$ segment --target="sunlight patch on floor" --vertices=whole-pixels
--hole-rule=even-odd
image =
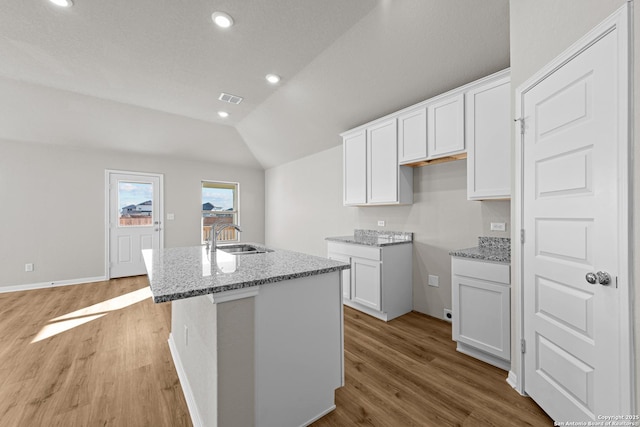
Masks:
[[[142,301],[151,297],[151,289],[147,286],[138,290],[86,307],[80,309],[70,313],[51,319],[49,324],[45,325],[31,342],[32,343],[41,341],[106,315],[110,312],[122,309]]]

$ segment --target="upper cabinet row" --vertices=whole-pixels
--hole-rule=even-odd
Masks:
[[[467,158],[467,180],[468,200],[510,199],[510,81],[509,70],[505,70],[364,125],[342,134],[344,154],[344,205],[409,204],[413,202],[412,180],[413,170],[410,166],[421,166],[438,160]]]

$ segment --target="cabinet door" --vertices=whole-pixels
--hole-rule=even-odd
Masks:
[[[367,186],[366,188],[367,172],[366,133],[361,131],[344,137],[343,144],[343,162],[344,191],[343,193],[345,205],[354,204],[362,204],[366,203]]]
[[[510,109],[510,76],[497,80],[484,85],[466,94],[466,125],[467,161],[468,199],[474,200],[510,198],[511,188],[510,178],[511,174],[511,153],[510,134],[511,130]]]
[[[367,129],[367,199],[369,203],[398,203],[398,174],[397,145],[397,129],[396,118],[377,124]]]
[[[380,262],[367,260],[358,258],[351,258],[352,276],[352,291],[351,300],[379,311],[381,310],[381,287]]]
[[[426,159],[427,155],[427,112],[425,107],[403,114],[398,117],[398,138],[399,160],[400,164]]]
[[[474,347],[478,349],[506,360],[510,360],[510,288],[507,286],[457,275],[453,272],[452,288],[453,328],[453,339]]]
[[[435,158],[463,152],[465,148],[464,139],[464,94],[460,93],[435,102],[427,106],[428,112],[428,152],[429,158]]]
[[[343,298],[347,299],[351,299],[351,269],[342,270],[342,280]],[[347,256],[333,253],[329,253],[328,256],[329,259],[351,264],[351,258]]]

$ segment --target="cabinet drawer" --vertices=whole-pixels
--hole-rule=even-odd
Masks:
[[[378,247],[367,246],[354,244],[343,243],[328,241],[328,251],[329,255],[334,254],[341,254],[349,256],[367,259],[377,261],[381,261],[381,249]]]
[[[510,285],[510,265],[507,264],[495,263],[482,260],[478,260],[456,257],[452,257],[452,274],[455,275],[470,277]]]

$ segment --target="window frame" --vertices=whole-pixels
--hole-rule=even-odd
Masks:
[[[225,214],[232,214],[232,223],[240,226],[240,184],[237,182],[214,180],[210,180],[202,179],[200,186],[200,232],[201,244],[206,244],[204,229],[204,216],[205,212],[217,212]],[[205,188],[216,188],[233,190],[234,206],[232,211],[205,211],[201,209],[204,202],[202,198],[202,190]],[[229,243],[240,242],[240,233],[235,230],[235,239],[222,240],[221,242]]]

